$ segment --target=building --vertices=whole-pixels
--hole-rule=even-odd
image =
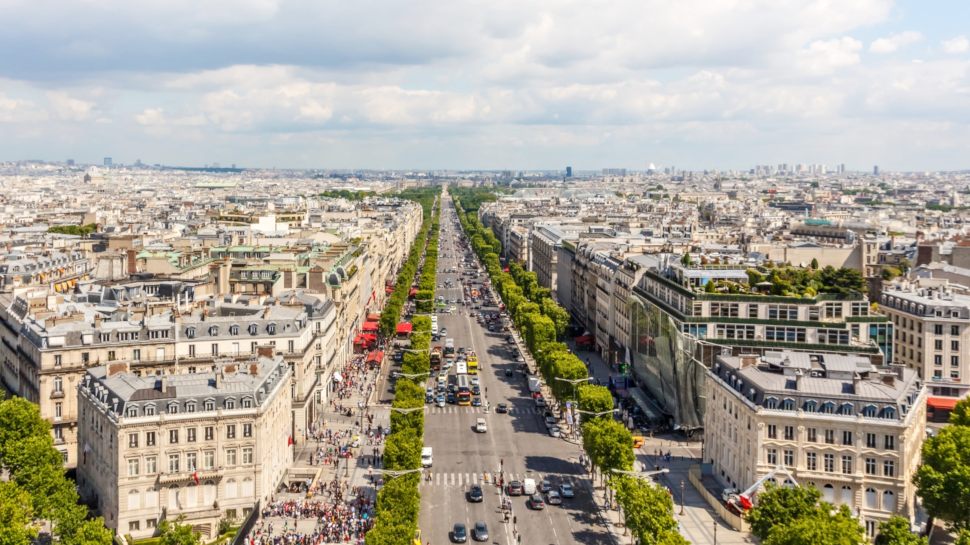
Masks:
[[[290,370],[284,359],[259,357],[246,362],[219,362],[209,371],[192,374],[141,377],[130,372],[128,364],[118,363],[88,369],[78,387],[79,413],[79,440],[83,446],[76,476],[80,495],[103,515],[107,527],[136,538],[153,536],[160,521],[181,518],[208,539],[215,538],[221,518],[241,520],[261,501],[269,499],[293,460],[288,413],[291,405]]]
[[[113,165],[113,161],[112,157],[104,157],[103,162],[103,166],[106,167],[112,167]]]
[[[914,370],[926,383],[929,391],[928,408],[930,420],[946,422],[950,411],[958,400],[970,393],[970,295],[955,292],[946,280],[920,279],[916,282],[900,282],[884,285],[879,308],[894,324],[893,350],[896,362]]]
[[[896,513],[914,522],[917,516],[915,488],[910,479],[919,464],[926,423],[926,390],[916,372],[903,366],[877,366],[864,355],[783,351],[766,351],[763,355],[719,356],[709,373],[705,391],[708,401],[705,416],[705,462],[711,463],[714,475],[727,487],[744,490],[777,466],[789,468],[799,485],[819,488],[825,501],[846,505],[859,517],[871,537],[880,523]]]

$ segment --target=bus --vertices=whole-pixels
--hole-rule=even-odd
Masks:
[[[466,361],[459,361],[456,365],[456,373],[460,376],[468,374],[468,369]]]
[[[478,373],[478,359],[476,354],[474,351],[470,351],[467,355],[467,370],[468,374],[475,375]]]
[[[442,350],[441,346],[434,346],[430,354],[430,364],[431,370],[435,371],[440,370],[442,357]]]
[[[469,406],[471,405],[471,387],[469,377],[465,374],[459,374],[457,377],[457,397],[458,405]]]

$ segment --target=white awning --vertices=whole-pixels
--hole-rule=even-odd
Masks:
[[[335,372],[333,376],[333,381],[336,382],[341,382],[343,379],[342,375],[339,372]]]

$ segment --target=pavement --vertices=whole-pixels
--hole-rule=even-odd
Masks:
[[[585,470],[579,463],[580,447],[576,444],[548,435],[541,410],[537,410],[527,390],[527,382],[515,362],[519,350],[505,342],[505,332],[489,332],[468,314],[469,309],[460,305],[456,314],[439,314],[439,327],[446,327],[456,346],[474,350],[479,355],[482,393],[492,408],[447,406],[443,409],[428,407],[425,420],[425,444],[435,451],[430,481],[423,481],[420,487],[422,505],[420,519],[423,541],[435,544],[448,543],[453,524],[463,522],[469,529],[479,520],[487,524],[490,544],[610,544],[614,542],[597,509]],[[576,491],[576,497],[538,511],[527,509],[524,496],[510,498],[511,514],[507,523],[502,508],[503,494],[493,481],[497,475],[505,482],[515,479],[548,479],[554,486],[570,482]],[[438,281],[441,286],[447,280],[458,280],[461,269],[455,260],[462,255],[455,247],[456,218],[451,200],[445,198],[442,216]],[[469,503],[466,498],[467,490],[476,483],[483,486],[485,497],[483,503]],[[435,292],[449,300],[462,298],[460,282],[452,288],[440,288]],[[474,433],[473,428],[478,417],[486,418],[488,433]],[[511,407],[507,414],[496,413],[495,408],[501,402]],[[443,272],[452,267],[458,267],[459,274]],[[505,369],[513,369],[513,377],[505,377]],[[498,308],[490,307],[483,310],[495,312]]]

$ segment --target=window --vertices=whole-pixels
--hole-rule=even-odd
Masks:
[[[895,450],[895,436],[891,435],[886,435],[884,438],[884,448],[887,450]]]
[[[82,364],[87,365],[90,363],[90,355],[88,352],[85,352],[81,353],[81,358]]]
[[[950,328],[950,334],[956,336],[960,334],[959,328],[960,330],[959,325],[951,325]]]
[[[797,320],[797,306],[793,305],[768,305],[768,320]]]
[[[842,474],[852,474],[852,456],[846,455],[842,455]]]
[[[54,393],[59,393],[57,394],[63,393],[63,381],[62,377],[58,376],[53,379],[53,389]],[[56,358],[60,358],[60,356],[56,356]],[[55,364],[59,364],[57,361]]]
[[[817,329],[818,338],[818,342],[824,344],[849,344],[849,331],[844,329]]]
[[[807,440],[810,442],[817,442],[817,429],[815,428],[807,428]]]
[[[178,429],[173,429],[169,430],[169,443],[172,444],[177,444],[179,440],[179,434]]]
[[[253,464],[253,447],[244,447],[242,450],[242,463],[245,465],[249,465]]]
[[[214,427],[210,426],[206,426],[204,429],[204,437],[206,441],[210,441],[214,439]]]
[[[934,324],[934,334],[937,335],[942,335],[943,333],[943,325],[941,324]]]
[[[139,349],[133,349],[132,354],[132,359],[135,361],[140,361],[141,359],[141,350]]]
[[[710,316],[715,317],[738,317],[739,313],[738,314],[739,305],[736,303],[722,303],[712,302],[710,305]]]
[[[793,399],[789,398],[785,398],[782,402],[781,409],[784,410],[790,410],[788,411],[794,410],[795,406],[795,402]]]
[[[157,524],[157,519],[155,518],[148,518],[150,519],[146,519],[146,528],[148,529],[152,529],[156,528]]]
[[[752,325],[718,324],[715,329],[715,335],[717,338],[736,339],[742,339],[753,340],[755,337],[755,327]]]
[[[236,435],[236,427],[234,424],[230,424],[226,426],[226,438],[229,439],[235,439]]]
[[[825,443],[828,444],[833,444],[835,443],[834,436],[835,435],[834,430],[830,429],[826,429],[824,433],[825,439]]]
[[[193,452],[186,453],[186,467],[188,471],[195,471],[197,468],[197,453]]]
[[[934,349],[939,351],[943,349],[943,343],[942,339],[936,339],[934,342]]]
[[[777,426],[772,424],[767,426],[767,437],[771,439],[776,439],[777,437]]]
[[[785,426],[784,429],[784,436],[785,440],[794,440],[795,436],[795,427],[793,426]]]
[[[129,527],[129,532],[133,532],[138,531],[140,530],[140,526],[139,521],[129,521],[128,525]],[[132,491],[133,493],[137,493],[136,491]]]
[[[784,452],[784,465],[787,467],[792,467],[794,464],[794,451],[787,448]]]
[[[169,414],[177,414],[179,411],[179,407],[177,403],[172,403],[168,406],[168,410],[167,408]]]
[[[169,454],[169,473],[175,473],[179,472],[180,458],[179,454]]]
[[[866,448],[876,448],[877,443],[876,434],[872,433],[866,433]]]
[[[196,335],[196,331],[195,327],[187,327],[185,331],[186,337],[189,339],[194,339]]]
[[[155,456],[149,456],[145,458],[145,472],[150,475],[157,472],[157,462]]]
[[[896,472],[894,471],[895,465],[893,460],[884,460],[883,465],[883,476],[890,477],[894,477]]]
[[[823,459],[824,467],[824,471],[829,472],[835,472],[834,465],[834,454],[824,454]]]
[[[842,444],[845,445],[852,445],[853,443],[853,433],[850,431],[843,431]]]
[[[247,397],[242,399],[242,407],[245,408],[252,408],[253,402],[252,398]]]
[[[235,466],[237,462],[236,459],[237,451],[234,449],[226,449],[225,454],[226,462],[226,466],[231,467]]]
[[[204,469],[209,470],[214,469],[214,457],[215,451],[205,451],[203,454]]]
[[[218,326],[212,325],[214,326],[210,326],[208,331],[210,336],[218,336],[219,332],[219,330]]]
[[[215,404],[214,400],[206,400],[204,404],[205,410],[206,411],[211,411],[215,410]]]
[[[825,303],[824,308],[824,314],[825,318],[831,319],[835,319],[842,318],[843,314],[843,307],[842,303]]]
[[[188,346],[189,350],[189,357],[191,358],[195,357],[196,353],[194,344],[191,344]]]
[[[196,412],[196,403],[193,401],[189,401],[191,402],[186,403],[186,412],[188,413],[192,413]]]
[[[767,326],[765,329],[765,339],[769,341],[782,342],[806,342],[806,329],[797,327],[785,327]]]
[[[146,433],[146,446],[154,446],[156,442],[155,439],[156,439],[156,435],[154,431],[149,431],[147,432]]]
[[[876,458],[865,458],[865,473],[868,475],[876,475]]]
[[[107,360],[110,361],[114,361],[116,358],[116,352],[113,350],[107,352]]]
[[[759,305],[755,304],[748,304],[748,319],[757,319],[759,312]]]
[[[129,433],[128,436],[128,444],[129,448],[137,448],[138,446],[138,433]]]
[[[959,351],[959,344],[960,344],[958,340],[951,340],[951,350],[954,351]]]
[[[192,427],[187,429],[187,442],[196,442],[196,428]]]
[[[872,418],[876,417],[877,410],[875,406],[870,404],[863,408],[862,412],[862,416]]]
[[[212,343],[211,346],[211,352],[213,356],[218,356],[219,354],[219,347],[218,343]]]
[[[233,399],[226,399],[224,405],[225,405],[225,409],[234,409],[235,407],[235,400]]]
[[[243,431],[243,437],[252,437],[252,424],[248,423],[244,423],[242,427]]]
[[[960,359],[958,355],[952,355],[951,358],[951,367],[959,367],[960,365]]]
[[[816,412],[817,406],[817,401],[813,400],[807,400],[803,405],[803,410],[807,412]]]
[[[267,327],[267,333],[271,335],[275,335],[276,333],[276,324],[274,323],[270,323]]]
[[[229,334],[233,336],[235,336],[239,334],[239,326],[237,325],[231,325],[229,329]]]
[[[817,454],[813,452],[807,452],[806,455],[806,466],[808,470],[813,471],[817,471]]]
[[[854,410],[854,405],[851,403],[844,403],[839,406],[838,414],[848,416],[852,415]]]
[[[766,462],[771,465],[777,465],[778,462],[777,457],[777,450],[773,448],[769,448],[766,452]]]
[[[139,476],[139,459],[130,459],[127,461],[128,469],[128,477]]]
[[[258,325],[256,324],[250,324],[248,327],[248,331],[250,335],[257,335],[258,333]]]
[[[137,417],[137,407],[135,406],[128,406],[126,409],[126,416],[129,417]]]

